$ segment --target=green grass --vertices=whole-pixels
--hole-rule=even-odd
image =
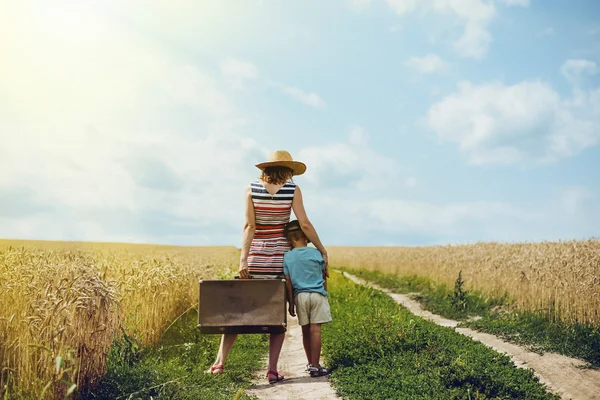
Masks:
[[[461,325],[485,332],[494,334],[508,341],[525,346],[536,352],[548,351],[582,359],[590,363],[592,367],[600,367],[600,327],[573,323],[568,323],[550,318],[547,313],[537,313],[511,311],[508,299],[493,299],[470,291],[463,296],[464,302],[453,302],[455,290],[444,285],[435,285],[428,279],[416,276],[399,276],[372,271],[358,270],[346,270],[350,273],[398,293],[419,292],[414,298],[422,303],[425,309],[445,317],[463,321]],[[473,316],[480,316],[480,320],[467,320]]]
[[[240,335],[231,353],[226,366],[226,373],[220,376],[203,374],[204,370],[208,369],[217,353],[220,335],[201,335],[196,327],[197,321],[197,312],[193,309],[172,325],[157,345],[144,350],[128,337],[114,344],[109,355],[108,370],[102,381],[87,393],[82,393],[81,397],[88,399],[190,399],[233,399],[239,390],[250,387],[256,371],[263,366],[262,360],[267,351],[268,343],[268,335]],[[244,394],[240,399],[249,399]]]
[[[530,399],[553,399],[558,398],[546,392],[531,371],[516,368],[507,356],[497,353],[483,345],[459,334],[449,328],[441,327],[415,316],[381,292],[355,284],[337,274],[332,274],[330,285],[330,301],[334,321],[324,326],[323,339],[323,349],[326,362],[333,371],[331,381],[339,394],[347,399],[509,399],[517,398]]]

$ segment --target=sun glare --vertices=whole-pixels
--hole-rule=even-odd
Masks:
[[[84,38],[90,34],[96,33],[103,27],[97,11],[92,6],[90,2],[67,0],[40,1],[33,2],[33,11],[41,25],[47,29],[50,34],[56,34],[74,40]]]

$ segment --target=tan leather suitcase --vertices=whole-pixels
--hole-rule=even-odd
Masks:
[[[201,332],[209,334],[234,333],[282,333],[286,331],[287,319],[285,279],[237,279],[233,280],[200,280],[199,285],[199,299],[198,326]]]

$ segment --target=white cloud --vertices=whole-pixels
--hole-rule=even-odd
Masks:
[[[420,1],[414,0],[386,0],[386,3],[399,15],[403,15],[420,9],[426,12],[431,12],[449,15],[461,21],[464,27],[462,35],[454,43],[455,50],[465,58],[481,59],[485,57],[492,38],[488,30],[488,26],[495,16],[496,12],[493,2],[486,2],[483,0],[424,0]],[[513,0],[511,1],[522,2],[522,0]]]
[[[402,15],[415,10],[418,4],[417,0],[385,0],[389,7],[393,9],[398,15]]]
[[[463,34],[458,41],[454,43],[454,47],[459,54],[467,58],[478,59],[476,60],[483,59],[492,40],[491,36],[484,25],[479,23],[469,21],[466,26]]]
[[[329,241],[349,245],[382,244],[396,245],[423,244],[423,238],[435,237],[435,244],[454,242],[474,242],[473,233],[482,240],[523,240],[531,234],[530,227],[534,227],[547,215],[537,210],[532,212],[519,209],[507,203],[469,201],[441,204],[433,202],[409,201],[398,195],[392,197],[379,192],[370,196],[359,197],[358,192],[353,195],[332,196],[328,193],[320,193],[318,199],[319,209],[311,213],[317,217],[316,229],[320,229],[319,220],[326,220],[328,225],[335,227],[335,233]],[[317,203],[309,191],[305,191],[311,212],[314,208],[313,203]],[[513,226],[521,226],[521,231],[515,231]],[[426,244],[434,244],[430,241]]]
[[[80,137],[71,137],[66,141],[58,140],[54,146],[38,143],[33,135],[21,136],[21,140],[0,141],[1,148],[0,198],[7,192],[18,190],[24,193],[21,201],[27,200],[31,203],[25,217],[0,215],[0,237],[22,237],[73,240],[90,240],[166,242],[166,235],[176,233],[180,226],[189,226],[187,234],[179,237],[180,243],[192,244],[191,239],[201,227],[217,224],[220,228],[216,235],[228,230],[236,233],[231,241],[221,241],[215,236],[201,243],[236,243],[242,215],[230,211],[243,208],[243,189],[257,174],[253,164],[266,158],[267,150],[254,141],[236,133],[237,128],[217,123],[202,126],[207,132],[200,137],[153,132],[139,139],[125,131],[120,132],[121,138],[96,132],[80,132]],[[78,134],[77,126],[67,126],[67,132]],[[160,216],[161,223],[153,222]],[[57,134],[49,138],[57,140]]]
[[[361,12],[370,8],[373,2],[373,0],[348,0],[348,4],[351,10],[357,12]]]
[[[402,176],[400,168],[396,161],[377,152],[370,147],[368,135],[361,126],[355,126],[349,130],[347,142],[336,142],[314,146],[309,146],[302,149],[299,154],[299,158],[311,166],[306,172],[305,180],[317,187],[326,187],[331,186],[364,192],[384,188],[391,182],[398,181]]]
[[[453,204],[445,204],[441,205],[419,202],[391,199],[378,199],[370,202],[366,208],[367,214],[372,217],[379,223],[396,230],[410,231],[423,233],[430,232],[437,232],[444,235],[451,235],[462,236],[460,230],[473,223],[483,223],[494,220],[500,217],[508,217],[526,220],[533,217],[504,203],[482,202],[468,202]]]
[[[430,108],[427,115],[427,122],[441,141],[456,143],[472,164],[511,164],[530,161],[541,162],[551,162],[574,154],[587,147],[597,144],[600,139],[600,89],[587,92],[574,91],[571,97],[563,98],[551,87],[546,83],[537,81],[527,81],[509,86],[499,83],[490,83],[475,85],[468,82],[461,82],[458,86],[458,92],[447,96]]]
[[[402,244],[420,242],[419,238],[435,236],[439,241],[458,240],[469,240],[474,231],[478,237],[510,239],[512,232],[511,224],[529,224],[541,218],[537,212],[526,212],[505,203],[468,201],[453,203],[439,203],[428,201],[411,201],[403,198],[408,188],[416,187],[418,181],[415,176],[407,175],[396,159],[385,156],[371,147],[368,135],[362,127],[356,126],[350,129],[347,141],[304,147],[297,156],[309,166],[305,175],[297,179],[303,189],[307,213],[319,229],[334,227],[325,238],[329,242],[344,244]]]
[[[586,205],[595,198],[594,194],[589,188],[581,186],[574,186],[565,189],[562,194],[561,198],[564,208],[565,212],[569,215],[574,215],[579,214],[586,211]]]
[[[0,85],[0,108],[9,113],[0,120],[0,200],[11,193],[18,193],[22,216],[0,212],[0,237],[145,241],[164,241],[167,234],[176,235],[179,229],[191,238],[198,235],[191,230],[220,222],[223,232],[233,225],[237,244],[243,216],[230,211],[243,208],[243,187],[258,173],[252,166],[268,154],[267,150],[244,134],[250,119],[237,106],[225,89],[229,78],[255,79],[257,72],[251,64],[231,59],[222,64],[222,75],[208,73],[206,68],[186,62],[163,47],[113,25],[100,13],[58,15],[83,26],[78,35],[48,24],[57,22],[37,16],[42,11],[14,3],[15,13],[30,13],[35,23],[28,27],[18,23],[0,25],[2,36],[12,38],[4,52]],[[169,233],[165,226],[175,229]]]
[[[595,25],[588,26],[586,30],[586,32],[588,35],[595,36],[599,34],[600,34],[600,24],[593,24]]]
[[[361,126],[355,126],[350,129],[348,136],[348,140],[350,145],[357,146],[368,146],[368,135]]]
[[[568,80],[572,83],[578,83],[584,74],[590,75],[594,75],[600,72],[600,68],[598,66],[596,62],[584,59],[568,59],[561,67],[561,74]]]
[[[434,0],[433,5],[435,11],[454,14],[470,22],[485,24],[492,20],[495,15],[495,9],[492,3],[487,3],[481,0]]]
[[[258,76],[258,70],[255,65],[249,62],[231,58],[221,63],[221,71],[224,78],[228,83],[228,84],[237,89],[242,88],[247,81],[257,80]]]
[[[447,63],[442,60],[438,55],[434,54],[428,54],[422,57],[412,57],[405,62],[406,66],[420,73],[425,74],[429,74],[440,73],[446,71],[448,67]]]
[[[30,7],[26,2],[0,6],[0,35],[11,38],[4,49],[0,82],[0,107],[6,114],[0,121],[0,201],[11,197],[12,205],[21,207],[18,215],[0,211],[0,237],[164,242],[168,239],[191,245],[195,239],[204,243],[238,243],[243,214],[230,211],[243,209],[243,189],[259,172],[252,165],[266,158],[270,150],[246,136],[253,121],[238,105],[228,86],[238,87],[253,82],[267,86],[255,65],[232,57],[220,64],[217,73],[208,72],[210,68],[195,64],[159,44],[118,25],[104,13],[86,9],[87,3],[70,10],[45,10]],[[324,107],[325,103],[318,95],[290,87],[290,95],[314,107]],[[167,16],[171,22],[167,28],[161,22],[159,29],[180,31],[175,13]],[[20,24],[18,15],[30,15],[31,25]],[[148,29],[158,29],[149,21],[136,21]],[[198,230],[211,232],[209,240],[198,234]],[[77,36],[69,24],[77,25]],[[53,13],[48,19],[45,11]]]
[[[391,25],[388,30],[390,34],[394,34],[398,32],[402,32],[403,30],[403,26],[401,25]]]
[[[555,29],[552,27],[546,27],[542,32],[543,35],[546,36],[553,36],[555,33]]]
[[[460,38],[454,44],[456,51],[461,55],[468,58],[481,59],[485,56],[488,47],[491,42],[491,36],[487,30],[487,25],[495,17],[495,9],[493,3],[485,3],[481,0],[434,0],[434,9],[439,12],[453,14],[460,18],[465,24],[464,32]]]
[[[529,7],[530,3],[530,0],[499,0],[499,2],[504,4],[505,5],[510,6],[514,6]]]
[[[313,92],[306,92],[299,88],[291,86],[283,86],[282,88],[283,92],[287,94],[296,100],[311,107],[321,109],[325,108],[326,104],[324,100],[317,94]]]
[[[164,70],[164,74],[158,86],[156,95],[161,100],[164,105],[171,105],[192,107],[199,111],[206,113],[213,117],[224,117],[233,113],[233,102],[228,98],[224,94],[218,87],[218,80],[192,65],[169,65]],[[149,81],[144,83],[150,85]]]
[[[417,180],[415,177],[410,177],[405,180],[405,182],[406,186],[410,187],[414,187],[416,186],[418,181]]]
[[[327,221],[328,226],[335,226],[334,233],[327,241],[349,245],[382,244],[395,245],[418,244],[472,243],[476,241],[531,241],[581,239],[597,236],[597,227],[600,222],[600,204],[596,195],[588,187],[573,187],[560,191],[558,196],[539,203],[514,205],[510,203],[493,201],[474,201],[466,200],[454,202],[416,201],[406,200],[402,194],[388,195],[394,188],[393,184],[387,187],[387,195],[379,191],[375,197],[372,192],[332,195],[332,191],[321,191],[314,199],[310,191],[305,191],[310,204],[309,212],[316,217],[317,229],[321,229],[320,221]],[[315,211],[314,203],[319,206]]]
[[[90,3],[78,3],[74,8],[30,7],[17,1],[0,5],[0,35],[11,38],[4,46],[0,79],[0,188],[0,237],[13,237],[191,244],[239,244],[243,213],[243,189],[259,172],[253,165],[267,156],[270,150],[247,134],[258,131],[253,114],[244,112],[235,94],[226,89],[269,84],[252,63],[234,58],[208,65],[197,64],[186,52],[176,53],[173,49],[209,49],[218,37],[233,35],[240,19],[257,21],[269,14],[257,4],[216,2],[206,7],[194,7],[194,1],[185,0],[185,7],[166,7],[156,4],[107,3],[107,13],[86,9]],[[296,180],[304,189],[308,213],[329,243],[376,244],[384,240],[402,243],[397,234],[423,242],[448,238],[510,238],[510,230],[533,217],[508,204],[468,201],[453,204],[404,200],[401,194],[417,192],[408,188],[417,184],[417,178],[406,174],[397,158],[377,151],[363,127],[351,127],[347,138],[289,150],[308,164],[308,172]],[[555,106],[561,120],[577,124],[574,137],[554,136],[556,148],[585,145],[588,137],[577,132],[593,131],[591,115],[598,115],[599,92],[580,92],[543,105],[533,124]],[[585,189],[574,188],[560,197],[562,207],[585,217],[594,204]],[[327,106],[319,95],[276,83],[275,91],[285,90],[292,98],[319,109]],[[137,32],[151,32],[153,37],[168,37],[176,46],[167,49],[161,41],[151,41]],[[396,3],[397,12],[417,10],[417,1]],[[496,142],[485,139],[474,146],[492,152]],[[514,121],[515,115],[489,107],[493,112]],[[464,17],[452,11],[459,19],[484,21],[480,16]],[[31,25],[22,24],[20,15],[31,16]],[[547,212],[542,219],[535,216],[535,227],[553,213]],[[462,138],[452,134],[442,139],[457,142]],[[144,5],[149,12],[133,13]],[[535,95],[527,101],[541,102]],[[457,122],[446,116],[449,126]],[[230,17],[231,24],[218,23]],[[123,20],[132,22],[126,26],[118,24]],[[279,134],[280,144],[288,139]],[[590,232],[599,225],[590,223]],[[526,152],[518,147],[518,157]],[[108,15],[120,16],[109,21]],[[209,31],[215,36],[200,34]]]

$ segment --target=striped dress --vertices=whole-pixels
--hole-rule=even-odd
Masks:
[[[295,192],[296,184],[288,181],[274,196],[269,193],[260,181],[250,183],[255,214],[255,234],[250,249],[248,259],[248,271],[253,278],[277,278],[283,276],[283,255],[291,248],[283,233],[284,224],[289,223],[293,198]]]

